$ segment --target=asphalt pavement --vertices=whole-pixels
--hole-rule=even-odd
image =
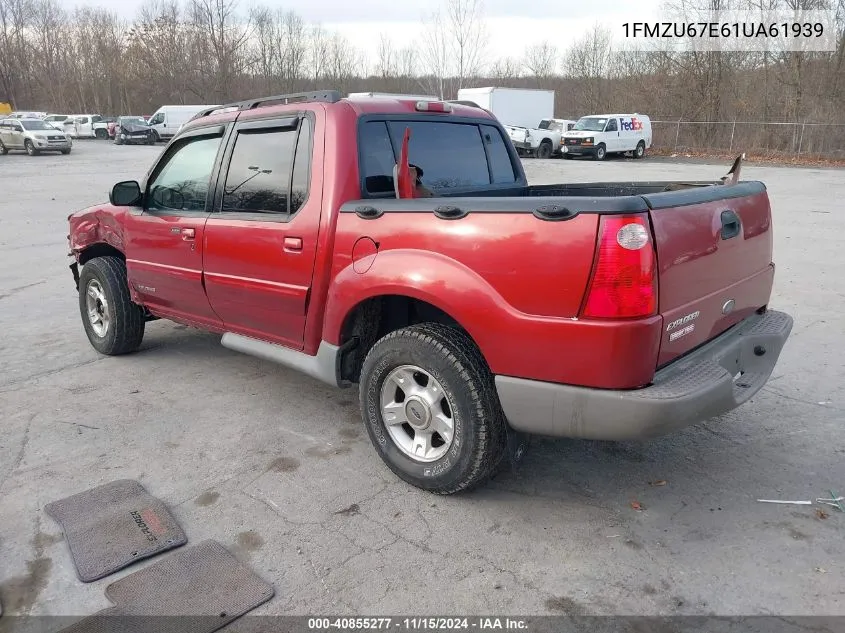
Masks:
[[[67,253],[67,215],[105,199],[113,182],[142,177],[162,147],[126,147],[98,141],[78,141],[70,156],[0,155],[0,577],[0,595],[7,614],[85,615],[108,606],[103,587],[149,561],[88,585],[78,581],[59,526],[42,511],[47,503],[115,479],[134,478],[170,505],[192,544],[214,537],[276,586],[276,597],[254,613],[283,614],[845,614],[845,514],[808,507],[761,504],[756,499],[813,499],[845,490],[845,317],[843,234],[845,175],[843,170],[748,166],[743,177],[766,182],[773,207],[776,281],[771,307],[792,313],[796,324],[771,381],[750,403],[723,417],[652,442],[619,443],[535,439],[523,463],[473,493],[445,498],[424,493],[397,480],[373,452],[358,415],[356,390],[333,390],[291,370],[221,348],[219,337],[164,321],[149,323],[142,350],[128,357],[104,358],[91,349],[83,331]],[[525,160],[532,183],[719,178],[729,165],[642,160]]]

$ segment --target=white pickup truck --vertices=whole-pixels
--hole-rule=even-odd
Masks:
[[[505,125],[506,130],[519,155],[533,155],[544,160],[560,153],[562,145],[562,138],[565,133],[574,127],[576,121],[563,119],[543,119],[537,128],[529,128]]]

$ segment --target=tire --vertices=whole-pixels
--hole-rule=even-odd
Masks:
[[[594,160],[601,161],[605,160],[606,156],[606,146],[603,144],[599,144],[596,149],[593,155]]]
[[[0,140],[0,155],[4,155],[8,154],[8,150],[4,144]]]
[[[536,154],[538,159],[547,159],[552,156],[553,150],[551,142],[547,140],[543,140],[537,150]]]
[[[116,136],[114,142],[117,145],[121,145],[123,144],[123,140]]]
[[[35,156],[39,154],[39,151],[35,147],[31,141],[28,138],[25,142],[25,149],[27,153],[31,156]]]
[[[460,330],[439,324],[427,323],[403,328],[388,334],[375,343],[364,360],[359,388],[362,417],[373,445],[386,464],[398,477],[416,487],[438,494],[447,495],[470,489],[484,482],[498,470],[506,451],[506,421],[496,394],[493,377],[485,361],[470,338]],[[417,431],[409,422],[385,424],[385,409],[389,410],[391,402],[396,413],[394,419],[406,420],[411,416],[429,425],[435,416],[440,416],[440,428],[451,434],[451,439],[437,432],[427,434]],[[419,391],[413,402],[400,385],[410,379]],[[421,456],[411,457],[412,452],[419,454],[419,438],[427,437]],[[433,399],[440,404],[428,406]]]
[[[640,141],[637,145],[635,149],[632,154],[634,159],[641,159],[644,157],[645,149],[645,145],[643,141]]]
[[[146,145],[150,145],[151,146],[156,144],[156,140],[155,137],[152,136],[151,135],[145,143]]]
[[[71,149],[63,149],[62,151],[61,149],[61,154],[65,155],[69,155],[71,153]]]
[[[117,257],[108,256],[90,259],[82,268],[79,286],[79,305],[85,331],[92,346],[100,353],[106,355],[117,355],[126,354],[137,350],[143,339],[145,327],[144,311],[141,307],[131,301],[129,291],[125,263]],[[93,312],[90,316],[89,309]]]
[[[154,139],[153,144],[159,143],[161,140],[160,136],[156,130],[153,130],[152,134]]]
[[[108,139],[108,134],[107,130],[100,128],[99,128],[95,130],[95,135],[96,139],[100,140],[104,140]]]

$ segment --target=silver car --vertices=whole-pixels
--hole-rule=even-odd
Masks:
[[[34,156],[43,152],[60,152],[64,154],[70,154],[72,147],[72,142],[69,136],[40,119],[17,119],[7,118],[0,121],[0,155],[16,150],[26,151],[29,155]]]

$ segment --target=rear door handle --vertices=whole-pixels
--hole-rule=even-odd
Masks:
[[[302,238],[296,237],[284,237],[284,250],[290,252],[298,252],[302,250],[303,246],[303,242]]]
[[[181,231],[182,239],[185,241],[189,241],[195,239],[195,228],[183,228]]]
[[[726,210],[721,212],[721,239],[725,240],[730,239],[736,236],[740,233],[741,225],[741,221],[738,215],[732,210]]]

